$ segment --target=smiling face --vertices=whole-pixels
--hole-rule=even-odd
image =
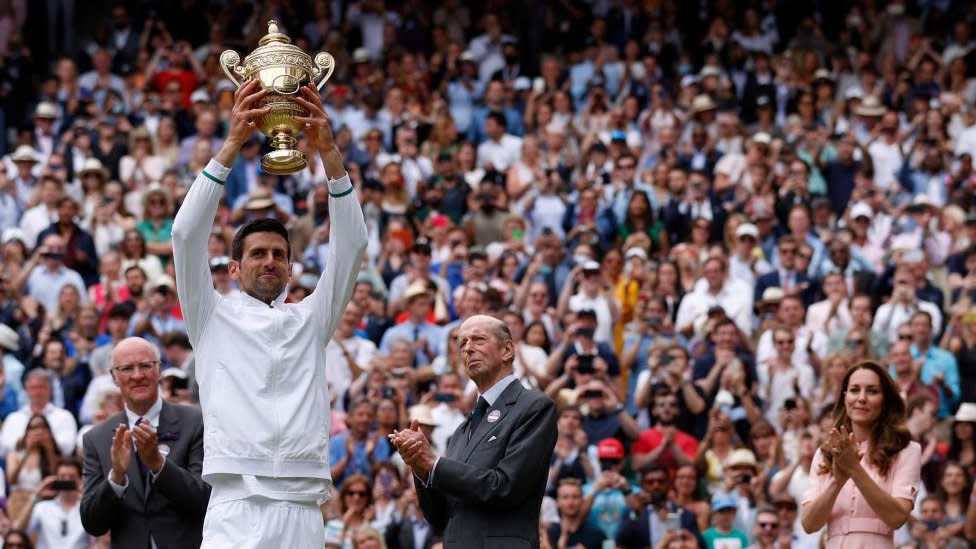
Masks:
[[[271,232],[255,232],[244,238],[242,259],[230,262],[230,273],[232,278],[239,280],[242,291],[260,300],[270,302],[284,291],[290,276],[290,268],[288,256],[288,243],[281,235]]]
[[[849,377],[845,393],[845,405],[847,414],[853,424],[871,428],[878,419],[884,406],[884,398],[880,378],[874,371],[862,368],[853,372]]]

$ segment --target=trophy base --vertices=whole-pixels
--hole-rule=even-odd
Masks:
[[[268,153],[262,157],[262,168],[264,172],[273,175],[289,175],[301,171],[308,165],[304,154],[298,150],[286,149],[279,149]]]

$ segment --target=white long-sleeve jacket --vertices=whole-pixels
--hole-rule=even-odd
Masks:
[[[285,292],[269,305],[242,292],[223,297],[214,290],[207,259],[207,241],[229,169],[212,160],[193,183],[175,219],[172,232],[178,295],[194,352],[205,428],[203,478],[221,474],[250,475],[275,478],[314,478],[331,480],[328,445],[330,407],[325,372],[325,348],[350,298],[367,240],[366,227],[358,197],[347,176],[329,182],[331,231],[328,266],[312,294],[298,304],[284,304]]]

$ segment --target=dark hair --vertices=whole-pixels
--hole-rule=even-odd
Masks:
[[[62,467],[72,467],[76,469],[79,475],[79,476],[83,475],[83,467],[81,461],[77,458],[72,456],[60,458],[57,464],[56,470]]]
[[[869,462],[876,466],[883,477],[887,477],[894,457],[911,442],[912,436],[906,425],[905,403],[885,367],[875,361],[862,361],[849,367],[842,381],[841,389],[834,407],[834,427],[839,429],[843,427],[851,432],[852,427],[851,420],[847,413],[845,396],[852,374],[859,370],[870,370],[878,376],[884,401],[881,413],[871,431],[868,449]],[[827,452],[821,454],[823,460],[817,473],[822,475],[831,472],[833,464],[833,455]]]
[[[539,320],[536,320],[529,323],[524,327],[523,332],[523,340],[530,329],[537,326],[541,328],[543,333],[545,337],[545,341],[541,348],[548,354],[551,348],[551,342],[549,334],[543,322]]]
[[[943,468],[939,478],[934,495],[941,498],[942,502],[947,502],[949,497],[944,488],[942,481],[945,475],[946,470],[950,467],[958,467],[962,472],[964,481],[964,485],[961,494],[962,514],[964,517],[968,510],[970,503],[970,499],[969,495],[971,492],[973,484],[973,479],[969,472],[968,468],[956,461],[948,461]]]
[[[161,338],[161,342],[164,347],[175,346],[182,348],[185,350],[192,350],[192,346],[186,333],[179,331],[174,331],[163,334]]]
[[[54,444],[56,454],[58,449],[51,426],[46,417],[42,414],[34,414],[29,419],[25,428],[24,436],[19,439],[16,444],[16,449],[21,450],[26,448],[26,438],[28,428],[32,421],[38,420],[42,421],[48,435]],[[51,468],[55,465],[48,461],[46,453],[41,451],[39,457],[39,464],[42,478],[47,477],[55,472]]]
[[[288,232],[282,222],[276,219],[266,218],[261,218],[250,221],[244,224],[235,234],[232,243],[231,254],[231,258],[236,261],[242,260],[244,249],[244,241],[246,237],[252,234],[262,232],[269,232],[277,234],[284,238],[288,251],[288,257],[291,258],[291,253],[290,242]]]
[[[508,125],[507,120],[504,115],[500,112],[496,111],[491,111],[486,114],[485,120],[493,120],[503,128],[507,129]]]
[[[12,535],[19,536],[22,542],[25,549],[34,549],[34,545],[29,536],[25,531],[17,529],[10,529],[3,538],[4,544],[5,546],[8,541],[13,541],[9,539]]]

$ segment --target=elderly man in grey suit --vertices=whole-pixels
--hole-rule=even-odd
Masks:
[[[516,351],[508,325],[493,317],[478,315],[465,320],[456,334],[467,373],[479,389],[478,403],[470,416],[449,439],[444,457],[438,457],[415,421],[408,430],[395,432],[389,437],[414,473],[421,510],[436,532],[443,532],[444,548],[483,549],[518,549],[539,547],[539,518],[548,467],[557,437],[555,404],[541,393],[525,389],[514,377],[512,367]]]
[[[202,526],[211,489],[201,478],[203,458],[203,422],[199,409],[165,403],[159,393],[161,360],[158,349],[143,338],[133,337],[120,341],[112,352],[111,376],[123,395],[124,411],[94,427],[84,437],[84,488],[81,506],[81,520],[86,531],[97,537],[111,531],[112,548],[196,548],[200,546]]]

